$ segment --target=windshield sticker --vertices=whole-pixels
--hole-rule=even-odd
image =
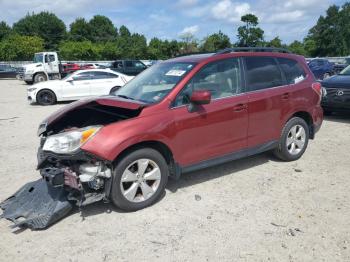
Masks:
[[[164,75],[169,76],[181,76],[187,71],[183,70],[171,70],[169,71]]]

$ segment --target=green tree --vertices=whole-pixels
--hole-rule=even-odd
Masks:
[[[43,50],[44,42],[40,37],[34,36],[22,36],[14,34],[6,38],[0,42],[0,60],[8,61],[25,60],[32,60],[34,53],[39,52]]]
[[[252,14],[247,14],[243,16],[242,15],[241,20],[245,25],[238,27],[238,34],[237,36],[238,40],[237,45],[240,47],[253,47],[257,46],[262,45],[264,38],[264,31],[260,28],[258,26],[258,17]]]
[[[11,33],[11,27],[7,25],[7,23],[3,21],[1,21],[0,24],[0,41],[6,37]]]
[[[269,47],[282,48],[283,46],[281,39],[278,36],[274,38],[270,41],[268,42],[266,42],[266,47]]]
[[[204,39],[204,42],[200,48],[202,51],[206,52],[210,52],[231,47],[231,45],[229,37],[221,32],[220,30],[218,33],[215,33],[209,36]]]
[[[82,41],[87,40],[90,38],[91,32],[90,24],[83,18],[77,18],[75,21],[70,24],[70,29],[69,36],[70,40],[77,41]]]
[[[299,41],[295,41],[291,43],[288,47],[288,49],[292,52],[300,55],[307,56],[307,53],[304,47],[303,43],[302,43]]]
[[[145,37],[145,36],[136,33],[131,35],[130,48],[129,58],[146,59],[148,58],[147,51],[147,41]]]
[[[52,50],[56,49],[60,41],[64,39],[66,35],[66,29],[65,25],[62,20],[59,19],[55,14],[47,12],[41,12],[41,13],[29,15],[29,14],[25,17],[21,19],[13,25],[13,30],[17,33],[21,35],[28,36],[38,36],[44,39],[44,47],[47,49]]]
[[[317,56],[317,47],[315,41],[311,39],[306,38],[305,40],[304,38],[304,43],[303,43],[306,53],[307,56],[309,57],[313,57]]]
[[[59,49],[61,57],[66,60],[97,60],[101,59],[100,55],[102,47],[101,45],[93,43],[90,41],[82,41],[80,42],[72,41],[61,42]]]
[[[315,44],[314,55],[319,56],[342,56],[349,55],[350,51],[350,3],[345,3],[341,8],[335,5],[330,6],[327,10],[325,16],[320,16],[318,20],[316,25],[310,29],[306,40],[312,40]]]
[[[115,40],[117,36],[117,31],[113,24],[111,20],[105,16],[97,15],[96,15],[89,21],[90,33],[90,40],[94,42],[98,42],[111,41]]]

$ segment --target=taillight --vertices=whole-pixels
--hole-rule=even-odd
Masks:
[[[316,91],[317,94],[321,96],[322,94],[322,87],[320,83],[318,82],[316,82],[312,84],[312,87],[314,91]]]
[[[322,87],[320,83],[318,82],[316,82],[312,84],[312,88],[318,95],[319,96],[318,103],[320,103],[322,98]]]

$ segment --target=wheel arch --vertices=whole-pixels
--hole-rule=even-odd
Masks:
[[[36,75],[40,74],[44,74],[47,78],[47,80],[48,78],[49,80],[48,75],[45,71],[37,71],[39,72],[35,72],[33,75],[33,82],[34,80]]]
[[[38,90],[36,94],[36,101],[39,101],[37,100],[38,98],[38,94],[43,91],[50,91],[54,94],[56,102],[57,100],[58,102],[57,97],[57,95],[55,91],[51,89],[47,88],[43,88],[39,90]]]
[[[149,148],[153,149],[157,151],[163,156],[167,163],[169,167],[169,172],[171,176],[179,177],[179,168],[174,158],[173,153],[169,147],[164,143],[156,140],[146,140],[148,141],[144,141],[133,144],[129,146],[120,152],[116,157],[112,163],[117,164],[124,156],[133,151],[138,149],[145,148]]]
[[[313,120],[312,116],[309,112],[305,111],[300,111],[296,112],[288,118],[287,123],[291,118],[295,117],[299,117],[303,119],[307,124],[309,128],[309,135],[310,139],[313,139],[315,134],[314,128],[313,125]]]

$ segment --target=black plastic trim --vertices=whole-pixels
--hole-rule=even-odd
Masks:
[[[211,159],[207,160],[191,165],[183,167],[181,167],[181,173],[186,173],[202,169],[221,164],[242,158],[257,154],[276,148],[278,145],[278,140],[274,140],[263,144],[256,147],[245,149],[216,158]]]

